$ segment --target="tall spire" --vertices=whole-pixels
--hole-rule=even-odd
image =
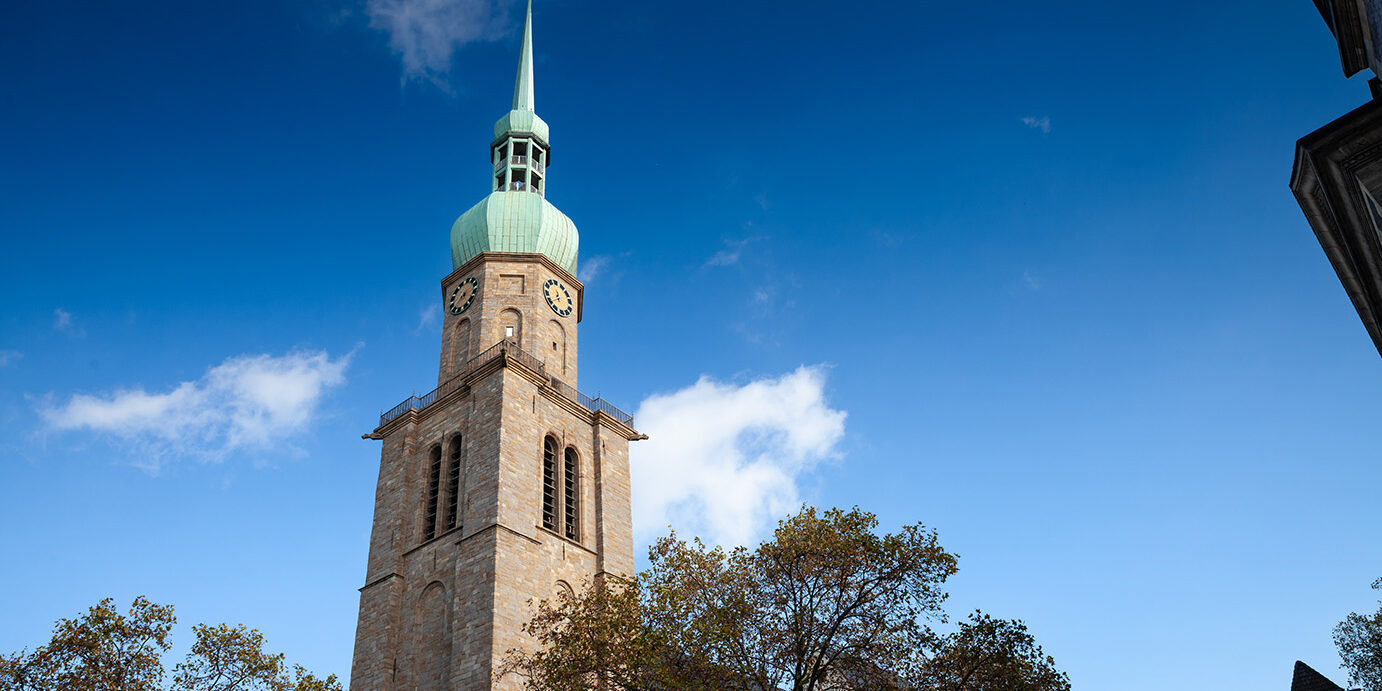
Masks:
[[[519,110],[534,111],[533,61],[531,44],[532,40],[532,2],[528,0],[519,70],[516,78],[514,99],[512,109]]]

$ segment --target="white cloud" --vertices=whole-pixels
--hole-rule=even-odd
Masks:
[[[837,446],[844,434],[845,412],[831,408],[825,396],[826,367],[814,365],[777,377],[736,385],[703,377],[693,385],[670,394],[645,398],[635,415],[639,428],[651,437],[634,445],[632,454],[635,535],[642,542],[665,531],[668,525],[718,544],[745,544],[762,535],[776,519],[790,512],[798,502],[797,478],[824,460],[838,456]]]
[[[326,390],[345,383],[344,373],[353,354],[331,359],[326,352],[297,352],[278,357],[263,355],[233,357],[207,371],[197,382],[183,382],[165,393],[149,393],[139,387],[102,395],[74,395],[63,405],[39,410],[50,431],[81,430],[110,435],[131,445],[139,458],[136,464],[153,472],[166,462],[182,456],[216,461],[235,449],[278,449],[310,423]]]
[[[597,255],[589,258],[582,262],[578,273],[578,277],[582,284],[588,284],[608,267],[611,261],[611,257],[604,255]]]
[[[1030,128],[1039,130],[1044,134],[1049,134],[1051,131],[1051,122],[1049,116],[1038,117],[1028,116],[1020,119],[1023,124]]]
[[[16,363],[23,357],[23,353],[18,351],[10,350],[0,350],[0,368],[6,367]]]
[[[384,31],[389,35],[389,45],[402,61],[404,79],[428,80],[442,89],[450,91],[445,78],[450,72],[454,52],[469,43],[495,40],[503,36],[508,23],[510,2],[506,0],[368,0],[366,7],[370,27]]]
[[[716,266],[732,266],[739,262],[747,245],[758,238],[752,237],[738,240],[724,240],[726,246],[705,262],[705,267]]]
[[[419,315],[419,321],[417,326],[414,330],[414,334],[419,334],[430,327],[434,326],[437,322],[441,307],[433,303],[421,308]]]
[[[73,315],[69,312],[61,308],[56,308],[54,312],[53,328],[58,331],[77,337],[85,336],[85,332],[74,324],[73,319]]]
[[[739,260],[741,256],[741,247],[729,248],[721,250],[706,261],[706,266],[730,266],[736,264]]]
[[[1028,270],[1023,273],[1022,278],[1028,289],[1032,291],[1037,291],[1041,289],[1042,285],[1041,279]]]

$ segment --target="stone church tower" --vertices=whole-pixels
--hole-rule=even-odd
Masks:
[[[457,220],[450,235],[454,271],[440,282],[445,310],[437,391],[408,400],[381,416],[380,426],[366,438],[383,441],[366,577],[361,596],[351,677],[351,691],[461,691],[519,687],[518,679],[493,680],[493,673],[507,650],[533,644],[520,628],[533,614],[532,602],[581,585],[600,573],[633,574],[628,442],[641,438],[628,414],[577,391],[577,327],[582,315],[583,284],[576,278],[578,235],[573,223],[545,199],[550,130],[534,110],[530,4],[512,110],[496,124],[490,151],[492,192]]]

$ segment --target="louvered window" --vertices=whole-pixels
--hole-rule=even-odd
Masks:
[[[552,530],[557,530],[557,510],[556,506],[557,478],[557,441],[551,437],[547,437],[544,442],[543,457],[543,502],[542,515],[543,527]]]
[[[436,536],[439,486],[442,452],[440,445],[432,448],[431,454],[428,485],[427,506],[426,515],[424,519],[424,540],[431,540]]]
[[[579,538],[578,457],[574,449],[568,447],[565,451],[564,480],[565,536],[574,540]]]
[[[461,439],[458,435],[452,440],[450,449],[448,475],[447,507],[445,525],[446,531],[455,528],[457,524],[460,505],[461,449]]]

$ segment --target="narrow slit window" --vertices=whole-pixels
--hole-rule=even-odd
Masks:
[[[542,517],[543,527],[555,531],[557,527],[556,497],[557,447],[556,440],[549,436],[544,440],[543,459],[543,500]]]
[[[427,509],[424,521],[424,540],[431,540],[436,536],[438,499],[442,452],[440,445],[432,448],[431,453],[428,488]]]
[[[565,451],[564,478],[565,536],[574,540],[579,539],[578,458],[574,448],[567,448]]]
[[[460,488],[461,460],[461,438],[457,437],[452,440],[449,459],[448,478],[447,507],[445,529],[449,530],[456,527],[458,519],[460,504],[459,498]]]

